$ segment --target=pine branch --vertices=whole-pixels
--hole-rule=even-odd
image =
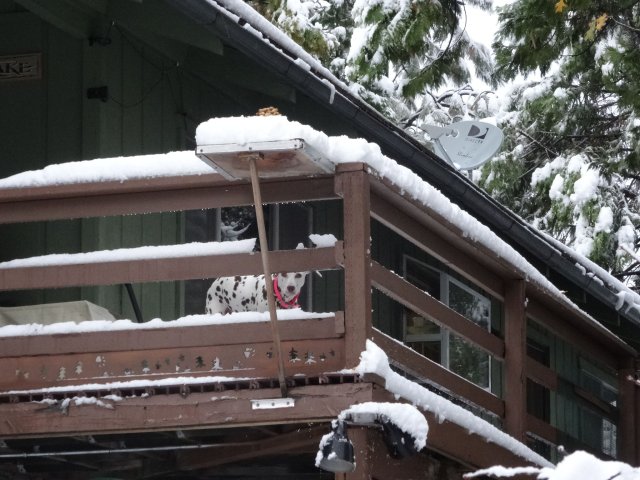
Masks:
[[[612,17],[609,18],[616,24],[631,31],[638,33],[640,33],[640,29],[635,28],[630,25],[624,23],[619,21]]]
[[[524,136],[533,142],[538,145],[547,152],[552,154],[556,157],[560,155],[559,154],[548,147],[524,131],[520,129],[516,129],[518,133]]]

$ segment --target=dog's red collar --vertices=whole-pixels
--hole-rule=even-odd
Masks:
[[[288,302],[284,300],[282,296],[278,287],[278,275],[275,275],[273,279],[273,289],[278,303],[282,309],[287,309],[298,308],[299,306],[297,302],[300,294],[299,292],[292,300]]]

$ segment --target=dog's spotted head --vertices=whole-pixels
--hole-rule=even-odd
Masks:
[[[300,293],[301,290],[304,285],[308,272],[295,272],[293,273],[278,273],[277,278],[277,282],[278,288],[282,297],[285,302],[290,302],[296,298]]]

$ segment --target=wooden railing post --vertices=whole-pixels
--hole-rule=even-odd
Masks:
[[[619,405],[619,423],[618,421],[619,449],[620,447],[618,458],[623,461],[635,466],[640,460],[640,453],[639,436],[637,428],[640,426],[640,419],[638,416],[640,409],[638,402],[640,401],[638,387],[634,380],[635,368],[635,363],[633,357],[618,371]]]
[[[335,191],[343,200],[344,247],[345,331],[345,361],[348,368],[356,366],[359,362],[360,353],[365,349],[366,339],[371,337],[371,291],[370,268],[370,194],[368,174],[363,164],[344,164],[337,167],[335,179]]]
[[[505,380],[504,396],[505,402],[505,416],[504,421],[505,431],[519,441],[526,442],[526,420],[527,416],[526,393],[526,376],[525,369],[527,352],[526,345],[525,280],[517,279],[505,283],[505,300],[504,304],[505,316],[505,354],[504,358]]]

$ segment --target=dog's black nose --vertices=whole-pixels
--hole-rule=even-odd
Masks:
[[[295,291],[295,287],[290,285],[290,286],[287,287],[287,289],[289,292],[293,292]]]

